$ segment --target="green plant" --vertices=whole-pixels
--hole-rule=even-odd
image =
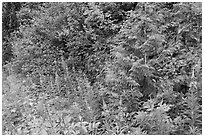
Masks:
[[[202,133],[202,70],[201,56],[202,48],[202,11],[201,3],[193,2],[167,2],[161,3],[141,2],[88,3],[90,2],[77,3],[73,2],[69,3],[34,3],[3,3],[3,83],[2,122],[3,134],[22,135],[34,134],[55,135],[105,135],[139,135],[143,134],[154,135],[193,135]]]

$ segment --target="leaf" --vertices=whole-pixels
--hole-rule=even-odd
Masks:
[[[137,112],[137,115],[135,117],[137,121],[142,121],[146,118],[147,112]]]
[[[154,108],[156,101],[153,99],[151,99],[149,100],[143,104],[143,107],[147,109],[148,111],[152,111]]]
[[[100,123],[101,122],[96,122],[98,123],[93,123],[93,127],[92,125],[93,128],[98,128],[98,127]]]
[[[164,104],[160,104],[160,106],[156,108],[158,109],[156,110],[160,110],[161,112],[165,112],[169,111],[169,110],[172,105],[167,105],[165,102]]]
[[[183,120],[182,120],[181,116],[178,116],[172,121],[176,124],[182,124]]]
[[[134,94],[132,95],[138,97],[139,98],[143,97],[143,95],[139,90],[135,90],[131,92]]]

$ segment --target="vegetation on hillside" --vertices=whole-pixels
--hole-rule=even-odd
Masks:
[[[147,2],[113,2],[109,3],[101,2],[66,3],[44,2],[39,3],[25,2],[19,3],[5,1],[2,5],[2,70],[2,130],[4,135],[73,135],[139,135],[143,134],[154,135],[193,135],[202,134],[202,10],[202,3],[166,2],[159,3]]]

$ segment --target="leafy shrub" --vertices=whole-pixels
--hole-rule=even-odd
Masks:
[[[202,68],[201,60],[202,24],[201,3],[186,3],[182,2],[168,3],[66,3],[46,3],[3,3],[3,30],[5,35],[3,39],[3,81],[2,124],[3,134],[22,135],[91,135],[139,135],[143,134],[154,135],[196,135],[202,133],[202,82],[201,78]],[[14,23],[5,24],[9,20]],[[11,18],[5,19],[7,15]]]

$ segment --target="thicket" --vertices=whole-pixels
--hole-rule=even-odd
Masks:
[[[193,135],[202,134],[202,28],[202,8],[201,3],[186,3],[180,2],[164,3],[131,3],[123,2],[101,3],[30,3],[17,3],[3,2],[2,27],[3,47],[2,54],[3,58],[2,85],[2,128],[3,134],[21,135],[30,134],[48,134],[56,135],[61,134],[65,135],[76,134],[101,135],[139,135],[143,134],[154,135]]]

